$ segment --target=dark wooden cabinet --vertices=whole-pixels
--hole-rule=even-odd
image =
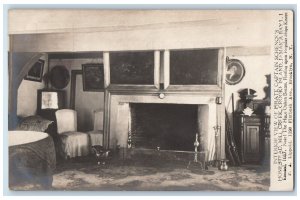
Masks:
[[[242,163],[253,164],[259,164],[261,161],[263,157],[263,153],[264,147],[263,148],[264,141],[263,120],[263,116],[258,115],[246,116],[242,114],[239,117],[240,132],[239,145],[240,152],[242,161]]]

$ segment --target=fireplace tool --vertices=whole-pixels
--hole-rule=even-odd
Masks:
[[[221,128],[221,126],[217,125],[213,127],[213,128],[215,132],[215,149],[217,146],[219,134],[219,132]],[[214,165],[215,166],[217,166],[218,168],[219,162],[218,158],[218,154],[215,150],[214,155],[215,153],[215,157],[214,162],[215,160]],[[218,121],[218,116],[217,118],[217,123]]]
[[[198,148],[200,144],[199,141],[199,135],[200,134],[196,133],[194,144],[194,159],[193,161],[189,161],[187,168],[190,168],[199,169],[200,166],[200,169],[203,169],[202,163],[198,161]]]
[[[194,144],[195,149],[194,152],[195,152],[194,155],[194,162],[196,162],[197,164],[198,160],[198,149],[200,142],[199,144],[198,137],[198,133],[196,133],[196,136]]]
[[[103,146],[99,145],[93,145],[92,147],[92,151],[95,155],[96,159],[98,165],[106,165],[106,163],[109,157],[110,151],[105,149]]]
[[[218,169],[223,171],[227,171],[228,170],[228,166],[227,164],[228,160],[226,159],[222,159],[218,160],[217,156],[217,152],[216,155],[216,160],[218,165]],[[219,136],[219,132],[221,128],[221,126],[217,125],[213,127],[215,131],[215,135],[216,139],[215,141],[217,142],[217,137]]]

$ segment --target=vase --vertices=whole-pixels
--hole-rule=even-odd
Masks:
[[[227,165],[228,160],[224,159],[222,160],[220,160],[219,170],[223,171],[227,171],[228,169],[228,163]]]

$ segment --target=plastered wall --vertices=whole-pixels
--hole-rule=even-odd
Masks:
[[[239,59],[244,65],[245,69],[245,75],[241,82],[235,85],[230,85],[226,84],[225,87],[225,106],[229,113],[233,112],[232,111],[232,107],[231,96],[233,93],[234,97],[234,106],[236,110],[237,105],[237,101],[240,99],[238,91],[242,89],[248,88],[253,89],[257,92],[256,95],[255,99],[262,99],[265,97],[265,93],[263,89],[267,84],[265,75],[271,74],[271,56],[269,55],[257,55],[239,56],[227,55],[231,58]]]
[[[104,110],[104,92],[91,92],[83,91],[82,79],[82,75],[76,75],[76,82],[75,109],[78,114],[78,130],[84,131],[88,131],[93,129],[93,122],[94,118],[93,114],[94,110]],[[37,92],[39,89],[43,89],[47,86],[44,81],[38,82],[23,80],[20,85],[18,90],[17,113],[18,116],[23,117],[35,115],[37,110]],[[49,70],[51,70],[54,66],[59,65],[63,65],[69,70],[70,76],[70,81],[68,85],[63,89],[65,92],[65,102],[66,108],[69,108],[70,103],[71,75],[72,70],[82,70],[82,64],[89,63],[103,63],[102,57],[98,59],[59,59],[53,60],[52,58],[49,62]],[[44,74],[48,71],[48,63],[46,57],[42,57],[45,61]],[[49,84],[49,89],[56,89],[51,87],[51,84]]]
[[[88,131],[93,130],[93,122],[94,118],[93,113],[96,110],[104,110],[104,92],[95,92],[83,91],[82,75],[77,75],[76,78],[75,106],[76,112],[77,110],[78,130],[83,131]],[[82,70],[82,64],[91,63],[104,63],[102,58],[96,59],[51,59],[49,63],[50,70],[57,65],[62,65],[66,67],[69,71],[71,77],[71,70]],[[70,102],[71,82],[71,78],[69,83],[64,90],[66,95],[65,102],[66,107],[69,108]]]
[[[23,117],[34,115],[36,114],[37,108],[37,92],[39,89],[43,89],[45,86],[44,80],[41,81],[43,82],[38,82],[26,80],[23,80],[20,85],[18,89],[18,93],[17,110],[17,115]],[[44,74],[46,73],[48,69],[48,65],[47,58],[46,56],[43,56],[39,59],[45,60],[43,75]]]

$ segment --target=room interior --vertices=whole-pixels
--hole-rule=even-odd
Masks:
[[[270,103],[268,91],[271,71],[270,13],[262,11],[161,11],[157,10],[131,11],[81,10],[77,12],[73,10],[10,10],[9,37],[10,44],[9,55],[9,131],[24,130],[24,120],[34,116],[39,116],[49,121],[42,132],[48,132],[52,138],[56,154],[56,166],[51,177],[52,189],[120,190],[174,190],[173,184],[160,188],[147,186],[140,188],[135,184],[117,188],[110,185],[90,187],[78,184],[73,187],[59,186],[59,173],[66,173],[70,170],[77,170],[87,165],[92,174],[111,174],[121,166],[131,169],[127,162],[141,166],[147,162],[141,158],[148,157],[159,162],[178,162],[183,163],[205,180],[211,169],[216,179],[223,173],[233,172],[244,173],[254,177],[263,177],[255,186],[235,187],[241,190],[253,189],[268,190],[269,144],[268,126],[269,113],[267,113]],[[61,151],[66,151],[68,136],[60,134],[56,112],[63,109],[73,109],[76,123],[65,132],[72,131],[91,139],[94,143],[85,145],[89,153],[61,156]],[[100,145],[106,152],[111,154],[111,165],[98,166],[91,149],[93,145]],[[236,83],[226,82],[230,60],[242,65],[244,73]],[[230,190],[228,186],[220,187],[221,181],[208,186],[200,181],[198,186],[189,187],[177,186],[181,190]],[[42,66],[36,79],[30,77],[33,67],[38,64]],[[252,107],[254,114],[242,113],[245,107]],[[82,145],[83,139],[77,139],[78,146]],[[68,120],[62,124],[67,126]],[[245,96],[242,91],[248,92]]]

